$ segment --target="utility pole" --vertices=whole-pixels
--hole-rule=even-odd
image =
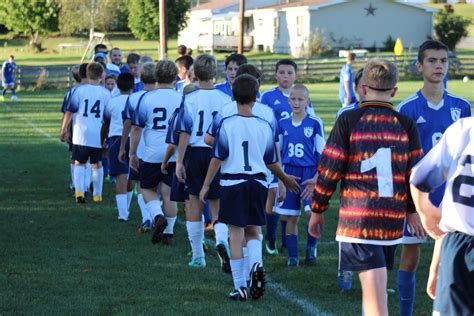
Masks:
[[[167,59],[167,36],[166,5],[166,0],[160,0],[159,4],[160,18],[160,60]]]
[[[245,31],[244,26],[245,28],[244,22],[245,4],[245,0],[240,0],[240,11],[239,30],[238,47],[238,51],[236,51],[240,54],[243,54],[244,50],[244,33]]]
[[[96,1],[95,0],[91,0],[90,18],[90,39],[92,39],[94,31],[94,17],[95,13]]]

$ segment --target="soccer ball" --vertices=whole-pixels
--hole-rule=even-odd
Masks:
[[[464,76],[463,78],[463,82],[466,83],[469,81],[469,77],[468,76]]]

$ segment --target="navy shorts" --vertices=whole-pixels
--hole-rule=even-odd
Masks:
[[[120,162],[118,158],[119,152],[120,150],[121,136],[114,136],[107,139],[108,150],[109,154],[109,175],[114,176],[121,174],[129,174],[129,159],[127,158],[125,163]],[[128,158],[129,150],[129,142],[128,139],[125,147],[126,155]]]
[[[395,257],[396,245],[387,246],[357,243],[339,242],[339,269],[345,271],[363,271],[385,267],[389,270],[393,270],[394,261]]]
[[[128,180],[133,181],[138,181],[140,180],[140,176],[139,172],[138,172],[131,168],[129,168],[128,179]],[[140,170],[143,163],[143,160],[141,159],[139,159],[139,170]]]
[[[185,190],[185,184],[180,182],[177,178],[175,173],[173,173],[172,180],[170,198],[171,201],[182,202],[186,201],[185,200],[189,199],[189,197]]]
[[[474,237],[460,232],[451,232],[444,237],[441,250],[435,301],[433,307],[433,315],[437,312],[441,315],[474,315]]]
[[[175,170],[176,163],[172,162],[168,164],[168,174],[163,174],[161,171],[161,163],[155,163],[143,162],[140,166],[139,170],[140,180],[140,188],[150,189],[158,187],[158,184],[162,182],[171,187],[172,183],[172,177]]]
[[[222,184],[220,191],[220,208],[218,221],[222,223],[239,227],[256,226],[265,226],[265,210],[268,188],[268,183],[264,174],[250,175],[241,175],[243,174],[234,175],[224,174],[221,178]]]
[[[90,146],[75,145],[73,144],[72,152],[71,156],[72,160],[78,161],[79,163],[84,164],[89,160],[91,164],[99,163],[102,159],[102,148],[88,147]]]
[[[207,173],[211,158],[212,149],[208,147],[188,147],[189,154],[186,169],[186,178],[185,189],[188,194],[198,196],[201,190]],[[208,199],[213,200],[219,198],[219,187],[220,173],[217,173],[214,179],[211,183],[210,188],[208,195]]]

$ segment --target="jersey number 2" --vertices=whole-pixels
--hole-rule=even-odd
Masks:
[[[157,129],[159,130],[166,129],[166,124],[160,125],[158,125],[159,122],[163,122],[166,121],[167,113],[167,112],[166,108],[154,108],[153,111],[153,113],[157,113],[158,114],[157,116],[153,118],[153,125],[152,129]]]
[[[391,153],[391,148],[379,148],[376,152],[372,157],[361,162],[361,173],[367,172],[375,168],[376,170],[379,197],[393,197],[393,183]]]
[[[95,115],[96,118],[100,118],[100,102],[98,99],[91,108],[90,111],[90,113],[96,114]],[[88,112],[89,100],[88,99],[84,100],[85,103],[85,107],[83,115],[84,117],[88,117]]]

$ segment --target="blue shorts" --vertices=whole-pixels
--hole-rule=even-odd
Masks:
[[[100,162],[102,158],[102,148],[97,148],[88,146],[76,145],[73,144],[71,156],[72,160],[78,161],[79,163],[84,164],[89,160],[90,163],[93,164]]]
[[[139,181],[140,179],[140,173],[131,168],[129,168],[128,179],[128,180],[133,181]],[[141,159],[139,159],[139,170],[140,170],[143,163],[143,160]]]
[[[172,177],[174,173],[176,164],[173,162],[168,163],[168,174],[163,174],[161,171],[161,163],[155,163],[143,162],[140,166],[139,170],[140,180],[140,188],[150,189],[155,188],[162,182],[171,187],[172,181]]]
[[[108,150],[109,154],[109,175],[114,176],[121,174],[129,174],[129,159],[127,158],[125,163],[120,162],[118,158],[120,147],[121,140],[121,136],[114,136],[107,139]],[[125,147],[126,155],[128,158],[129,150],[129,141],[128,139]]]
[[[15,85],[14,79],[12,78],[5,77],[3,81],[2,80],[2,84],[4,87],[13,86]]]
[[[396,245],[387,246],[357,243],[339,242],[339,269],[345,271],[363,271],[385,267],[389,270],[393,269],[394,261],[395,257]]]
[[[450,232],[443,238],[436,290],[436,296],[433,307],[433,315],[437,312],[441,315],[474,315],[474,236],[469,235],[459,232]]]
[[[268,190],[267,187],[268,185],[265,174],[250,175],[240,174],[234,175],[224,174],[221,178],[221,182],[230,182],[231,185],[222,185],[220,189],[220,208],[218,221],[222,223],[239,227],[256,226],[265,226],[265,208]],[[237,184],[232,185],[233,181]]]
[[[269,169],[268,173],[268,177],[269,189],[276,188],[278,188],[279,180],[277,176],[275,176]]]
[[[211,160],[211,156],[212,150],[210,147],[188,147],[189,154],[186,169],[186,179],[185,188],[186,192],[190,195],[198,196],[202,188],[208,169]],[[219,172],[211,183],[210,188],[208,195],[208,199],[213,200],[219,198],[219,184],[220,174]]]
[[[189,195],[186,193],[185,188],[185,184],[178,181],[178,180],[175,173],[173,173],[171,187],[170,199],[171,201],[182,202],[189,199]]]
[[[301,200],[300,193],[296,194],[288,190],[287,189],[285,200],[280,205],[276,205],[274,209],[275,212],[282,215],[299,216],[301,213]],[[299,183],[300,185],[305,180],[313,178],[317,171],[317,167],[299,167],[295,166],[285,165],[284,167],[285,173],[296,176],[300,178]],[[306,211],[310,211],[310,200],[304,200],[303,202],[304,210]]]

